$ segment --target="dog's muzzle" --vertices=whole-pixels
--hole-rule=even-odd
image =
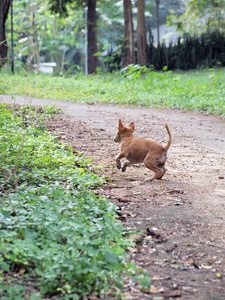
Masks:
[[[117,133],[114,137],[114,142],[120,143],[121,139],[120,134]]]

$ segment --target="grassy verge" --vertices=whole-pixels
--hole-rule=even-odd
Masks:
[[[90,161],[86,160],[81,155],[76,156],[72,153],[72,149],[66,149],[65,145],[59,145],[55,137],[49,134],[43,126],[43,119],[57,112],[53,107],[46,107],[37,109],[26,107],[19,109],[9,110],[6,106],[0,105],[0,140],[1,154],[0,177],[0,299],[43,299],[47,297],[54,299],[78,299],[82,296],[94,293],[98,295],[111,290],[113,294],[112,285],[122,289],[124,271],[136,274],[145,284],[149,285],[149,280],[129,262],[126,251],[133,243],[128,239],[127,233],[120,222],[116,220],[117,213],[117,207],[110,203],[108,199],[97,195],[93,190],[99,185],[104,184],[104,179],[90,172]]]
[[[141,70],[133,67],[125,77],[120,73],[89,76],[78,75],[72,78],[49,77],[49,76],[40,75],[36,78],[32,75],[27,76],[0,74],[1,78],[0,83],[0,94],[19,95],[56,99],[88,103],[95,102],[122,103],[120,104],[166,107],[175,107],[184,110],[189,110],[205,111],[211,114],[225,115],[225,69],[215,70],[196,71],[184,73],[160,72],[153,72],[149,70],[145,70],[145,75],[141,74]]]

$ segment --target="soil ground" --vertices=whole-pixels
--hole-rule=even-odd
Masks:
[[[140,231],[143,235],[131,251],[131,258],[151,275],[153,288],[149,293],[141,293],[137,286],[129,284],[125,287],[125,299],[149,299],[160,300],[164,299],[201,300],[225,300],[225,119],[215,116],[194,112],[180,111],[176,109],[167,109],[131,107],[125,107],[118,105],[81,104],[52,100],[17,97],[13,100],[8,96],[0,96],[0,102],[36,105],[55,105],[65,112],[47,124],[49,129],[56,132],[60,139],[73,147],[74,151],[82,151],[86,158],[92,158],[94,165],[101,166],[100,173],[110,179],[107,184],[99,189],[100,194],[109,197],[122,211],[120,218],[125,226]],[[119,117],[126,126],[132,121],[136,122],[135,136],[151,138],[163,144],[167,144],[168,136],[164,124],[168,123],[173,134],[173,143],[168,153],[168,158],[166,166],[168,170],[163,179],[145,183],[144,179],[150,175],[150,171],[142,165],[130,167],[123,173],[115,167],[115,157],[118,152],[119,145],[113,142],[113,138],[117,130]]]

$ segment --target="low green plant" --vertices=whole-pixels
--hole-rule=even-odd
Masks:
[[[0,299],[7,299],[29,299],[41,299],[48,297],[59,299],[79,299],[94,292],[99,295],[110,290],[114,285],[122,290],[124,272],[142,279],[145,285],[150,285],[150,281],[144,271],[138,269],[130,262],[126,251],[133,245],[129,237],[129,233],[116,218],[118,214],[117,207],[111,203],[107,198],[98,196],[93,190],[98,186],[104,184],[104,178],[90,172],[90,161],[85,159],[79,154],[75,156],[70,148],[60,145],[55,137],[49,134],[44,127],[43,119],[57,112],[54,108],[42,107],[37,110],[29,107],[10,110],[4,105],[0,105],[0,142],[1,152],[0,189]]]
[[[207,112],[211,114],[225,115],[225,69],[213,69],[201,71],[184,72],[173,72],[169,71],[155,72],[150,69],[136,65],[131,65],[120,73],[102,74],[86,76],[79,74],[72,78],[53,77],[42,75],[36,76],[36,84],[34,84],[34,75],[25,76],[15,75],[14,76],[5,74],[1,77],[0,88],[4,94],[15,95],[20,95],[44,98],[59,99],[78,102],[89,103],[119,103],[125,105],[152,106],[178,108],[184,110],[194,110]]]

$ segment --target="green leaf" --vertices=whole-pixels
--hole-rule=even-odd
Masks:
[[[11,217],[8,211],[2,210],[1,211],[2,216],[6,218],[10,218]],[[1,219],[1,214],[0,217]]]
[[[104,257],[107,262],[111,264],[118,264],[118,260],[117,256],[112,253],[111,253],[107,251],[106,253],[105,251]]]
[[[9,272],[10,268],[9,264],[3,261],[0,261],[0,268],[4,271]]]

